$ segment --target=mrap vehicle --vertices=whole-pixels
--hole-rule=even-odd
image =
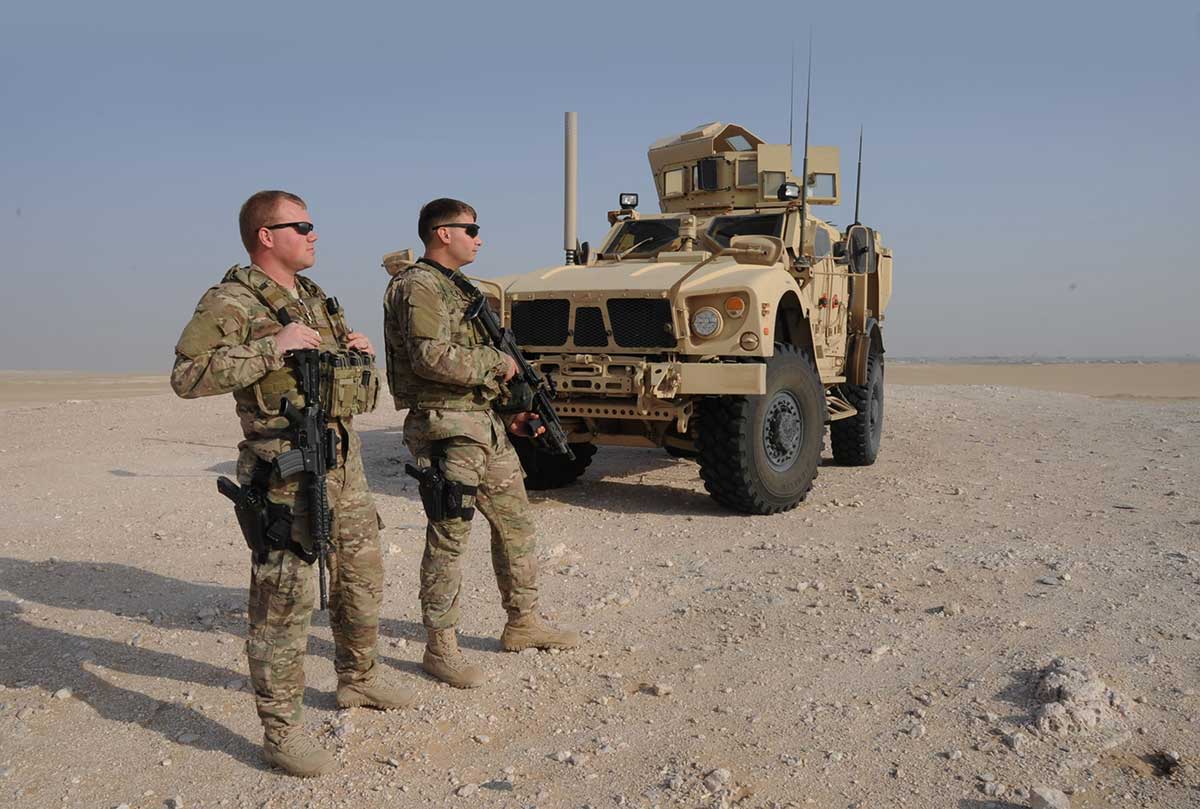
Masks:
[[[659,447],[676,456],[695,459],[708,493],[723,506],[749,514],[770,514],[796,507],[811,490],[821,459],[827,424],[835,463],[869,466],[879,453],[884,403],[884,348],[882,325],[892,286],[892,256],[877,232],[856,221],[844,231],[811,215],[809,206],[838,204],[841,190],[838,148],[808,147],[803,178],[792,176],[792,146],[766,143],[742,126],[714,122],[653,143],[648,154],[661,212],[639,213],[637,194],[620,194],[618,207],[608,213],[609,232],[596,252],[574,241],[573,120],[568,112],[566,263],[500,279],[474,279],[513,334],[526,357],[554,387],[554,407],[568,435],[574,458],[543,452],[527,439],[514,438],[531,489],[556,488],[576,480],[588,466],[599,445]],[[402,268],[404,251],[384,258],[390,272]]]

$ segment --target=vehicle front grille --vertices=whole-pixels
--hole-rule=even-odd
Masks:
[[[544,300],[518,301],[513,303],[511,316],[512,330],[518,345],[547,346],[560,346],[566,343],[568,335],[569,302],[564,299],[546,299]]]
[[[669,301],[660,299],[632,299],[612,299],[607,302],[607,308],[613,331],[613,336],[617,345],[623,347],[649,347],[670,348],[676,346],[676,339],[671,330],[671,306]]]
[[[581,307],[576,310],[574,333],[574,342],[577,347],[606,347],[609,343],[608,336],[604,324],[602,312],[598,307]]]
[[[515,339],[520,346],[539,347],[573,346],[580,348],[607,348],[613,343],[622,348],[673,348],[677,344],[671,325],[671,305],[665,299],[615,298],[607,301],[607,312],[612,331],[606,329],[602,310],[595,306],[578,307],[575,312],[573,332],[571,328],[571,305],[567,299],[544,299],[513,302],[511,312],[511,326]]]

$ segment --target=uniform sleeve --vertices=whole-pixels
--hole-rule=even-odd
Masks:
[[[245,303],[217,288],[209,291],[200,301],[193,316],[184,329],[175,348],[175,360],[171,376],[172,389],[183,399],[228,393],[251,385],[269,372],[283,367],[284,363],[273,335],[250,340],[250,316]]]
[[[505,355],[494,347],[485,345],[469,347],[454,344],[451,340],[450,316],[440,293],[428,281],[418,276],[398,286],[396,291],[403,296],[401,301],[393,301],[394,307],[403,308],[405,326],[403,338],[413,370],[418,376],[437,382],[468,387],[483,385],[493,381],[506,365]]]

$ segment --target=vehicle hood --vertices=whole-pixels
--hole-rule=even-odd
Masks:
[[[502,279],[508,295],[545,297],[557,293],[596,292],[609,295],[622,292],[637,293],[663,292],[669,289],[699,263],[699,259],[683,261],[644,261],[606,262],[590,265],[558,265],[537,270],[518,276],[506,276]],[[761,274],[777,271],[772,267],[739,264],[727,256],[710,261],[688,278],[680,290],[686,294],[710,288],[719,289],[750,284]]]

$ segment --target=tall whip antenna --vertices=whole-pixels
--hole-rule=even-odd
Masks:
[[[808,159],[812,66],[812,33],[810,29],[806,99],[804,146],[804,154],[801,184],[800,212],[801,216],[800,225],[800,254],[804,256],[804,234],[807,216]]]
[[[858,158],[855,203],[854,224],[860,224],[859,215],[859,204],[861,188],[862,162],[863,136],[863,128],[860,123],[860,135],[858,149]]]
[[[789,136],[788,143],[789,147],[793,145],[794,112],[794,96],[795,74],[795,47],[793,42],[791,56],[790,92],[789,95]]]

